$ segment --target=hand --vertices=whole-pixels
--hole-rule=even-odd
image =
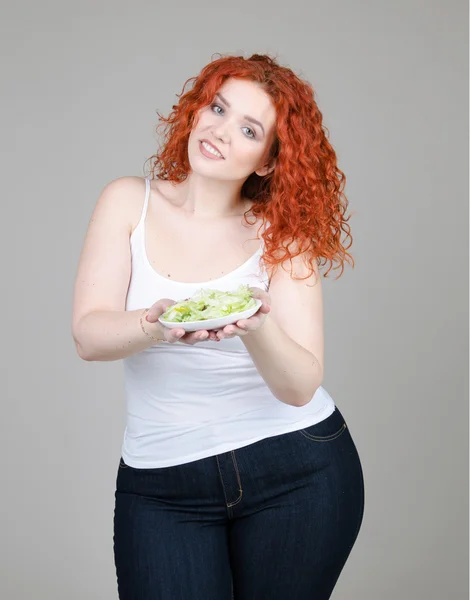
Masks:
[[[216,330],[210,333],[215,333],[217,340],[232,338],[236,336],[243,336],[259,329],[266,319],[266,315],[270,312],[270,305],[271,301],[269,293],[257,287],[251,287],[250,290],[252,291],[253,297],[262,301],[262,304],[257,312],[250,318],[240,320],[233,324],[228,325],[221,329]]]
[[[189,345],[193,345],[199,342],[211,339],[216,340],[215,333],[204,330],[199,330],[195,332],[186,332],[181,328],[168,328],[161,324],[158,319],[168,308],[177,302],[165,298],[158,301],[151,306],[146,316],[146,320],[150,323],[154,323],[155,327],[152,333],[155,337],[159,337],[170,343],[174,343],[178,341]]]

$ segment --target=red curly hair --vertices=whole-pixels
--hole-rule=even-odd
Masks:
[[[352,244],[352,238],[345,214],[349,203],[344,195],[345,175],[338,169],[336,155],[327,138],[328,131],[322,124],[322,115],[316,103],[312,86],[295,75],[291,69],[281,66],[271,56],[255,54],[247,59],[241,56],[222,56],[205,66],[197,77],[192,77],[185,82],[177,104],[167,118],[157,113],[161,122],[157,129],[163,128],[163,144],[159,152],[147,160],[152,161],[151,176],[174,182],[182,182],[191,171],[187,150],[189,136],[199,110],[210,104],[221,85],[229,78],[245,79],[259,83],[270,97],[276,110],[276,124],[275,141],[271,149],[271,158],[275,159],[275,170],[263,177],[252,173],[244,183],[241,192],[242,196],[254,201],[251,211],[256,219],[261,219],[266,228],[263,234],[264,248],[263,260],[269,272],[285,261],[301,255],[309,269],[309,276],[315,272],[314,263],[321,266],[329,262],[330,266],[324,274],[326,278],[335,261],[335,269],[341,268],[338,278],[343,274],[345,260],[354,267],[354,260],[347,250]],[[346,247],[341,242],[342,231],[350,241]],[[194,85],[185,93],[185,88],[191,81]]]

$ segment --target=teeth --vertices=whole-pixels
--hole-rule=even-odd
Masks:
[[[222,158],[224,157],[211,146],[205,142],[202,142],[203,147],[208,151],[220,158]]]

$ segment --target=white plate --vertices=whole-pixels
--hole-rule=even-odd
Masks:
[[[191,332],[199,330],[208,330],[219,329],[235,322],[239,320],[246,319],[254,315],[259,309],[262,304],[262,300],[255,299],[256,305],[247,310],[239,313],[235,313],[219,318],[196,321],[178,323],[165,321],[160,318],[158,319],[161,324],[170,329],[182,329],[187,332]]]

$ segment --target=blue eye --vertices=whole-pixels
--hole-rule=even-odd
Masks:
[[[220,115],[224,114],[224,110],[221,106],[214,103],[213,102],[210,106],[211,109],[215,114]],[[256,138],[256,134],[252,128],[248,127],[244,127],[241,129],[248,130],[249,133],[244,134],[251,139],[255,139]]]

